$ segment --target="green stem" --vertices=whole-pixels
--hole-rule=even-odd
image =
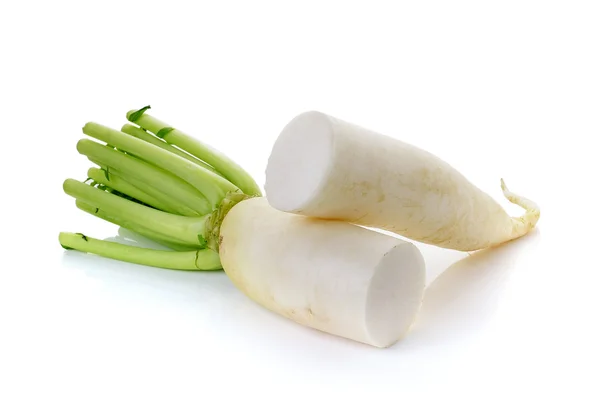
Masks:
[[[141,128],[130,124],[125,124],[121,129],[122,132],[138,138],[154,145],[164,150],[171,152],[202,167],[215,173],[218,173],[213,167],[182,150],[179,149],[167,143],[161,139],[145,131]]]
[[[166,237],[171,237],[181,243],[195,245],[199,247],[206,247],[206,221],[210,215],[199,217],[178,216],[150,208],[111,194],[73,179],[67,179],[63,184],[63,189],[65,193],[90,205],[103,210],[110,215],[116,218],[130,221],[138,226],[152,231]]]
[[[97,159],[92,157],[88,157],[89,160],[99,166],[104,174],[108,175],[111,181],[115,177],[125,182],[152,197],[160,201],[163,205],[163,207],[156,207],[160,210],[178,215],[196,217],[204,215],[188,207],[181,203],[178,203],[176,199],[167,195],[153,186],[147,184],[129,175],[127,175],[118,169],[114,167],[111,168]]]
[[[213,209],[220,203],[226,192],[238,190],[236,186],[224,178],[174,154],[122,132],[101,125],[96,123],[90,122],[83,127],[83,132],[87,135],[93,137],[125,151],[171,173],[190,184],[204,195]]]
[[[114,172],[110,171],[109,181],[106,176],[109,172],[107,169],[91,168],[88,171],[87,176],[96,182],[114,189],[122,193],[138,200],[146,204],[154,207],[160,210],[171,213],[176,213],[175,211],[155,198],[144,192],[115,174]]]
[[[162,245],[177,251],[186,251],[195,250],[199,247],[192,245],[187,245],[179,243],[176,239],[173,239],[139,226],[129,221],[111,216],[103,210],[88,204],[80,200],[76,200],[76,205],[79,209],[104,220],[129,230],[154,241]]]
[[[222,175],[246,194],[252,196],[262,196],[262,192],[253,178],[239,165],[227,156],[214,148],[197,140],[181,131],[173,128],[166,123],[159,120],[141,111],[132,110],[127,113],[128,120],[148,130],[159,137],[164,139],[168,143],[177,147],[204,161],[212,166]]]
[[[122,261],[161,268],[183,270],[217,270],[222,268],[218,254],[209,249],[183,252],[171,251],[162,251],[126,245],[114,242],[98,240],[81,234],[61,232],[59,236],[59,241],[62,246],[67,249],[72,249]]]
[[[170,205],[182,204],[202,215],[209,213],[212,209],[207,200],[195,189],[187,183],[171,174],[139,159],[112,149],[108,147],[88,139],[81,139],[77,145],[77,150],[82,154],[102,164],[120,171],[122,176],[130,176],[150,187],[156,188],[151,195],[161,195],[158,199]],[[164,201],[171,198],[172,202]]]

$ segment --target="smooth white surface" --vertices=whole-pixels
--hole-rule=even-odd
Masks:
[[[265,171],[264,193],[268,198],[269,204],[278,210],[296,213],[304,208],[314,200],[322,191],[332,167],[334,150],[333,130],[327,117],[317,112],[312,111],[303,113],[296,116],[286,125],[278,136],[269,155]]]
[[[327,411],[351,406],[362,410],[467,411],[598,410],[600,279],[598,259],[599,203],[600,17],[598,1],[316,2],[161,2],[147,1],[57,2],[2,2],[0,31],[1,211],[0,324],[0,411],[218,411],[231,409]],[[152,103],[155,115],[225,151],[264,183],[264,170],[271,145],[284,125],[294,116],[306,110],[319,110],[426,148],[452,164],[515,214],[520,211],[501,198],[498,179],[541,204],[540,230],[521,240],[454,264],[463,254],[421,246],[431,277],[441,274],[431,285],[414,330],[404,341],[384,351],[304,329],[251,303],[221,274],[183,273],[145,268],[62,251],[56,241],[59,230],[79,231],[100,237],[115,236],[117,228],[78,211],[60,187],[65,177],[83,178],[90,164],[74,149],[85,121],[96,121],[119,129],[128,110]]]

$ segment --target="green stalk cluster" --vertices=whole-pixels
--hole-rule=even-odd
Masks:
[[[124,125],[120,131],[92,122],[83,126],[83,133],[97,141],[85,138],[78,142],[76,150],[98,166],[88,169],[88,179],[83,182],[67,178],[63,185],[64,192],[76,199],[76,205],[79,209],[167,246],[173,251],[161,251],[95,239],[80,233],[61,232],[58,239],[63,247],[128,262],[163,268],[187,270],[216,270],[221,268],[218,252],[220,226],[225,215],[236,203],[249,197],[262,196],[260,188],[247,172],[224,154],[146,113],[150,105],[139,110],[127,112],[129,123]]]

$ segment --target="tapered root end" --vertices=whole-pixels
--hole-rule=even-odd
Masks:
[[[522,236],[532,230],[537,223],[540,217],[540,209],[537,204],[529,199],[514,193],[509,190],[503,179],[501,179],[501,187],[504,195],[510,202],[519,206],[525,209],[525,213],[520,217],[513,217],[514,229],[515,229],[514,238]]]

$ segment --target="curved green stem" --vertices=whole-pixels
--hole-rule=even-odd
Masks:
[[[175,175],[195,188],[206,197],[212,209],[216,207],[226,192],[239,190],[236,186],[224,178],[181,157],[151,144],[124,133],[90,121],[83,128],[83,132],[87,135],[93,137],[125,151]]]
[[[215,173],[219,174],[212,166],[192,156],[186,152],[175,147],[155,136],[145,131],[141,128],[130,124],[125,124],[121,129],[122,132],[138,138],[154,145],[164,150],[171,152],[202,167]]]
[[[115,169],[122,173],[121,177],[126,176],[130,176],[138,180],[151,187],[159,188],[162,195],[159,199],[164,201],[165,197],[173,199],[175,204],[182,204],[202,215],[209,213],[212,209],[208,201],[193,187],[184,181],[169,173],[130,155],[122,153],[103,145],[88,139],[81,139],[77,144],[77,150],[82,154],[102,164],[107,166],[111,169]],[[171,202],[165,202],[171,205]],[[157,193],[149,193],[153,195]]]
[[[126,262],[168,269],[187,270],[218,270],[222,268],[218,254],[209,249],[183,252],[171,251],[162,251],[153,249],[149,249],[96,239],[80,234],[75,233],[61,232],[59,235],[59,242],[66,249],[72,249]]]
[[[163,205],[159,207],[155,206],[159,210],[178,215],[197,217],[207,213],[200,213],[188,207],[181,203],[178,203],[176,198],[169,196],[153,186],[126,174],[117,168],[108,166],[96,158],[92,157],[88,157],[89,160],[97,165],[101,168],[103,175],[107,175],[111,183],[115,177],[154,198]]]
[[[189,244],[205,248],[206,222],[209,216],[195,217],[179,216],[157,210],[111,194],[107,192],[90,186],[73,179],[67,179],[63,184],[63,189],[65,193],[92,206],[103,210],[110,215],[116,218],[130,221],[138,226],[155,232],[163,236],[172,238],[183,244]]]
[[[131,222],[124,219],[116,218],[108,214],[103,210],[88,204],[81,200],[76,200],[76,204],[77,208],[99,218],[129,230],[165,246],[177,251],[184,251],[197,250],[199,246],[179,243],[178,240],[139,226]]]
[[[262,196],[262,192],[253,178],[239,165],[227,156],[214,148],[197,140],[181,131],[173,128],[166,123],[151,116],[146,113],[133,110],[127,113],[128,120],[162,138],[169,144],[176,146],[211,165],[221,174],[246,194],[253,196]]]
[[[176,213],[174,210],[148,194],[111,172],[108,181],[107,176],[110,172],[106,169],[103,170],[98,168],[90,168],[88,171],[87,176],[96,182],[108,187],[110,187],[126,195],[136,199],[146,204],[169,213]]]

